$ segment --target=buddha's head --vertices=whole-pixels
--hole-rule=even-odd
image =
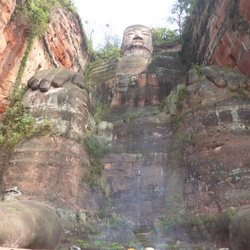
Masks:
[[[137,55],[150,56],[153,50],[152,41],[152,35],[150,30],[148,27],[141,25],[134,25],[127,27],[124,32],[122,46],[121,50],[121,54],[124,56],[131,55]]]

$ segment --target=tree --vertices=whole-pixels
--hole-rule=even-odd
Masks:
[[[168,18],[171,23],[174,23],[178,25],[178,29],[179,35],[182,35],[183,27],[183,25],[187,17],[190,13],[190,11],[195,0],[176,0],[176,1],[172,7],[171,12],[172,16]]]
[[[94,24],[93,24],[87,20],[84,21],[85,32],[86,32],[89,39],[92,44],[93,41],[93,35],[95,31],[94,26]]]
[[[108,24],[106,24],[104,30],[103,29],[104,37],[104,43],[100,45],[96,52],[95,51],[96,59],[97,60],[103,60],[113,58],[118,58],[120,55],[120,50],[121,40],[119,36],[118,35],[114,35],[113,32],[112,25]]]
[[[121,44],[121,40],[119,36],[114,34],[113,29],[113,24],[106,24],[104,30],[103,29],[104,37],[104,47],[107,46],[112,45],[110,46],[115,46],[119,47]]]
[[[96,60],[104,60],[113,58],[117,58],[120,57],[121,53],[120,55],[120,47],[115,46],[117,45],[108,44],[99,49],[95,52],[96,58]]]
[[[152,38],[153,45],[160,45],[168,42],[172,42],[178,39],[179,37],[179,36],[176,31],[170,30],[166,28],[153,28],[152,30],[151,28]]]

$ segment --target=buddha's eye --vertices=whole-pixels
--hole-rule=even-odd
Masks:
[[[150,34],[145,32],[141,33],[145,36],[150,36]]]

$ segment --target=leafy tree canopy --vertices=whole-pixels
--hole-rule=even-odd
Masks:
[[[99,50],[95,51],[95,54],[96,60],[104,60],[113,58],[117,58],[120,57],[120,47],[117,46],[119,45],[113,44],[107,44],[100,48]]]
[[[155,28],[151,29],[152,34],[152,38],[153,46],[156,45],[160,45],[168,42],[172,42],[178,39],[179,39],[180,36],[177,33],[177,31],[172,30],[165,28]]]

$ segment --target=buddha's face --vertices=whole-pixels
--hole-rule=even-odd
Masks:
[[[130,26],[124,31],[122,47],[121,51],[122,55],[128,55],[133,54],[146,55],[150,56],[153,50],[152,41],[152,35],[150,29],[144,26],[140,25],[132,25],[134,26]]]

